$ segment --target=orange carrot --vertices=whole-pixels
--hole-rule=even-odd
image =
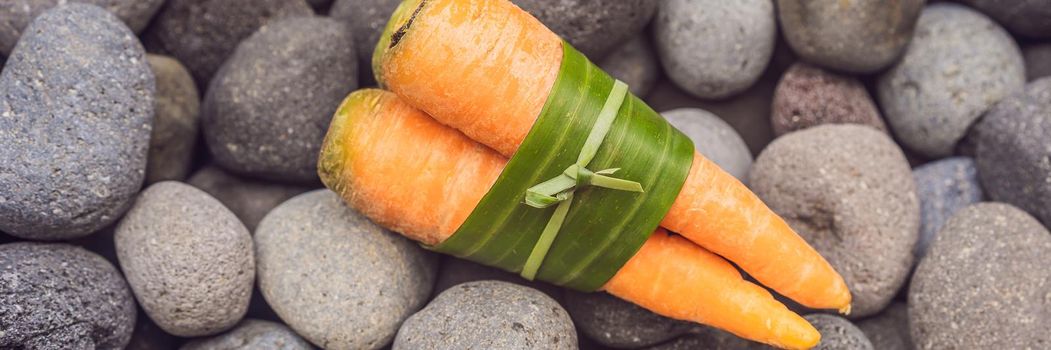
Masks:
[[[378,47],[377,58],[385,85],[411,105],[508,157],[512,156],[536,119],[551,89],[561,63],[561,40],[538,21],[506,0],[417,0],[414,5],[407,3],[398,11],[413,11],[414,15],[395,23],[402,30],[393,46]],[[763,284],[808,307],[849,311],[851,296],[841,276],[820,255],[741,183],[699,154],[695,154],[693,166],[681,192],[661,225],[736,263]]]
[[[348,204],[380,224],[425,244],[437,244],[453,234],[496,180],[506,163],[503,156],[407,105],[392,93],[379,90],[360,90],[350,95],[338,109],[325,140],[319,164],[319,172],[326,185],[341,195]],[[807,348],[816,344],[820,338],[819,333],[803,319],[789,310],[762,288],[744,280],[734,267],[722,258],[683,239],[670,236],[659,229],[604,287],[610,293],[669,317],[712,325],[744,337],[787,348]]]

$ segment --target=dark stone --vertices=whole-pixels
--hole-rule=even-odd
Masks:
[[[350,26],[354,37],[354,47],[357,53],[360,81],[362,85],[373,81],[373,74],[371,66],[373,52],[390,17],[402,0],[335,0],[329,12],[329,16],[345,23]]]
[[[616,348],[634,349],[661,343],[685,334],[697,326],[693,323],[667,318],[603,292],[585,293],[567,290],[565,305],[578,328],[588,337],[603,345]]]
[[[961,0],[966,4],[979,10],[993,18],[1012,31],[1025,36],[1044,38],[1051,38],[1051,0],[1016,0],[1012,1],[994,0]]]
[[[513,0],[511,1],[537,18],[549,28],[591,59],[596,60],[603,58],[617,47],[619,43],[623,43],[642,30],[654,15],[661,0]]]
[[[860,82],[854,78],[827,71],[805,63],[796,63],[787,70],[779,82],[774,94],[771,119],[775,135],[779,136],[794,131],[824,124],[858,124],[870,126],[886,133],[886,127],[873,100]]]
[[[661,74],[658,58],[646,35],[637,35],[632,39],[614,50],[614,51],[596,64],[613,77],[628,84],[630,91],[637,96],[644,97],[652,90]]]
[[[849,321],[837,316],[825,314],[812,314],[803,317],[808,321],[821,333],[821,339],[817,346],[811,348],[814,350],[874,350],[873,345],[862,331]]]
[[[911,350],[915,348],[911,340],[910,329],[908,322],[907,305],[902,302],[894,302],[880,314],[863,320],[857,323],[858,328],[862,330],[870,341],[875,349],[884,350]]]
[[[1028,46],[1023,49],[1023,55],[1025,63],[1025,68],[1027,80],[1031,82],[1041,78],[1051,76],[1051,43],[1041,44]]]
[[[913,170],[913,175],[917,188],[917,194],[920,201],[921,215],[920,237],[915,249],[915,254],[918,260],[925,255],[930,243],[944,224],[957,210],[982,200],[983,193],[978,181],[978,177],[974,159],[965,157],[953,157],[925,164]]]
[[[270,210],[285,201],[301,193],[308,191],[310,187],[271,183],[232,175],[213,165],[209,165],[199,170],[190,177],[187,183],[206,192],[220,201],[238,217],[250,232],[254,232],[257,225]]]
[[[150,139],[150,145],[144,184],[150,184],[167,180],[184,180],[189,173],[198,132],[198,118],[200,98],[192,77],[182,64],[168,56],[148,54],[147,59],[156,78],[156,87],[154,123]]]
[[[114,14],[129,27],[133,32],[138,33],[143,30],[164,2],[164,0],[6,0],[0,3],[0,55],[10,54],[16,43],[30,22],[42,13],[60,4],[71,3],[82,3],[96,5]]]

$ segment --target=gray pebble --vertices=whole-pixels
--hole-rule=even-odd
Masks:
[[[617,48],[605,58],[598,62],[599,66],[613,77],[623,81],[628,85],[631,92],[637,96],[644,97],[654,86],[661,73],[658,60],[647,35],[638,35],[629,41]]]
[[[982,188],[979,184],[974,159],[966,157],[952,157],[925,164],[914,169],[913,174],[920,203],[921,222],[920,229],[920,237],[915,249],[915,256],[919,259],[925,255],[930,243],[942,226],[957,210],[982,200],[983,196]]]
[[[112,14],[92,5],[74,4],[56,7],[43,13],[32,22],[16,47],[0,77],[0,230],[23,238],[52,240],[75,238],[95,231],[116,220],[127,208],[142,184],[153,114],[154,78],[146,62],[144,51],[132,32]]]
[[[904,283],[913,261],[913,250],[918,237],[919,221],[919,206],[909,166],[902,152],[887,135],[869,127],[849,124],[819,126],[787,134],[775,140],[761,153],[752,169],[750,183],[753,190],[769,207],[781,216],[842,275],[853,296],[851,317],[861,317],[877,313],[886,306]]]
[[[685,334],[695,328],[696,324],[672,319],[661,316],[604,292],[584,293],[566,289],[566,307],[574,322],[583,334],[602,345],[617,348],[633,349],[656,344],[670,340]]]
[[[1051,226],[1051,77],[1037,80],[1027,85],[1024,91],[1003,100],[991,109],[975,128],[979,134],[976,162],[981,183],[989,196],[994,200],[1010,203],[1031,213],[1047,225]]]
[[[908,320],[907,305],[902,302],[894,302],[881,313],[877,315],[863,320],[857,323],[857,325],[870,341],[875,349],[886,350],[910,350],[914,348],[911,338]]]
[[[813,347],[812,350],[870,350],[874,349],[873,345],[863,332],[856,326],[847,320],[837,316],[825,314],[811,314],[803,317],[809,322],[818,330],[821,335],[821,339],[817,346]]]
[[[685,90],[700,98],[724,98],[745,90],[758,79],[768,64],[775,45],[777,27],[772,0],[753,0],[731,1],[709,0],[666,0],[660,4],[654,26],[655,44],[662,64],[670,79]]]
[[[468,282],[487,280],[495,280],[517,284],[539,290],[557,301],[563,301],[563,289],[555,285],[538,281],[532,281],[526,280],[519,275],[493,267],[480,264],[467,260],[443,255],[440,269],[437,275],[433,294],[438,294],[457,285]]]
[[[711,160],[740,181],[747,182],[748,174],[753,162],[753,157],[744,141],[731,126],[717,116],[702,109],[694,108],[683,108],[660,113],[668,122],[681,131],[693,141],[695,150]]]
[[[497,281],[478,281],[458,285],[440,294],[423,309],[405,321],[398,333],[393,346],[394,350],[409,349],[562,349],[578,349],[577,336],[572,322],[568,314],[557,302],[536,290],[510,283]]]
[[[293,198],[274,209],[260,224],[255,236],[260,288],[265,299],[283,321],[303,337],[325,349],[378,349],[390,343],[402,322],[425,303],[432,289],[437,264],[435,257],[407,239],[380,227],[346,206],[336,194],[328,190],[316,190]]]
[[[662,344],[647,348],[649,350],[696,350],[700,349],[711,350],[766,350],[772,348],[764,344],[744,339],[722,330],[706,326],[696,327],[693,333]]]
[[[96,5],[114,14],[129,27],[135,33],[141,32],[164,2],[164,0],[6,0],[0,3],[0,55],[10,54],[19,38],[31,21],[45,11],[61,4],[72,3],[82,3]]]
[[[194,77],[198,87],[206,87],[215,73],[240,42],[268,22],[282,18],[313,15],[313,9],[303,0],[166,0],[166,3],[144,35],[144,43],[150,51],[169,55],[174,57],[185,65]]]
[[[774,94],[771,113],[772,125],[775,135],[779,136],[797,130],[824,124],[858,124],[867,125],[882,131],[886,131],[886,127],[874,102],[860,81],[851,77],[838,74],[801,62],[793,65],[786,71],[779,82]]]
[[[188,179],[187,183],[206,192],[220,201],[239,218],[250,232],[254,232],[257,225],[270,210],[285,201],[301,193],[308,191],[309,187],[273,183],[240,177],[229,173],[213,165],[209,165],[197,171]]]
[[[976,119],[997,101],[1021,89],[1025,82],[1024,65],[1019,48],[1009,34],[984,15],[960,5],[947,3],[936,3],[925,8],[920,16],[914,36],[902,59],[879,77],[877,86],[879,102],[894,133],[904,145],[923,155],[936,158],[950,155],[957,143]]]
[[[194,340],[182,346],[179,350],[308,350],[313,348],[310,344],[284,325],[268,321],[252,319],[246,319],[233,329],[225,333],[210,338]]]
[[[255,274],[251,236],[237,218],[217,200],[202,191],[180,182],[167,181],[152,185],[141,193],[132,208],[117,226],[115,240],[118,258],[122,269],[139,303],[152,320],[168,333],[180,336],[199,336],[215,334],[234,326],[244,315],[247,309]]]
[[[1051,76],[1051,42],[1050,43],[1042,44],[1028,46],[1023,49],[1023,54],[1025,65],[1026,76],[1028,81],[1033,81],[1045,77]]]
[[[359,69],[358,74],[362,82],[371,81],[373,74],[371,66],[372,54],[391,15],[403,0],[335,0],[329,12],[329,16],[350,26],[354,37],[354,47],[356,51]]]
[[[168,56],[148,54],[146,58],[156,78],[156,90],[153,127],[150,139],[150,145],[144,183],[149,184],[167,180],[184,180],[189,173],[198,131],[198,118],[200,98],[192,77],[182,64]]]
[[[0,349],[122,349],[130,340],[135,323],[136,313],[135,303],[127,285],[115,267],[101,257],[82,248],[64,244],[48,244],[23,242],[0,245]]]
[[[901,55],[913,34],[913,30],[925,0],[899,0],[891,2],[880,0],[833,1],[777,0],[777,8],[782,30],[789,44],[805,60],[831,69],[859,73],[871,73],[889,65]]]
[[[307,183],[317,182],[317,155],[331,119],[341,101],[356,88],[357,66],[352,34],[343,23],[331,19],[316,17],[299,17],[272,22],[241,43],[211,82],[201,108],[204,137],[217,164],[233,172],[271,180]]]
[[[1048,311],[1048,298],[1051,287],[1051,272],[1047,262],[1051,252],[1051,233],[1032,217],[1015,207],[1000,203],[980,203],[963,209],[947,222],[932,244],[926,257],[922,260],[914,273],[908,295],[909,317],[912,338],[918,349],[1046,349],[1051,342],[1051,315]]]
[[[595,60],[604,58],[620,44],[626,42],[634,35],[640,32],[650,21],[657,9],[660,0],[513,0],[511,1],[537,18],[549,28],[591,59]]]
[[[960,0],[964,3],[988,15],[1012,31],[1025,36],[1044,38],[1051,38],[1051,0],[1016,0],[1012,1],[992,0]]]

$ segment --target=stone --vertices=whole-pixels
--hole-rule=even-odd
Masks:
[[[313,9],[303,0],[167,0],[166,4],[156,16],[152,24],[144,33],[144,43],[150,51],[172,56],[185,65],[194,77],[199,88],[205,88],[215,73],[240,42],[265,24],[278,19],[300,16],[313,16]]]
[[[749,171],[753,162],[753,157],[744,141],[731,126],[714,114],[698,108],[683,108],[660,113],[668,122],[688,136],[693,141],[695,150],[741,181],[747,183]]]
[[[436,295],[457,285],[468,282],[487,280],[495,280],[517,284],[539,290],[557,301],[563,301],[563,289],[555,285],[538,281],[532,281],[526,280],[519,275],[493,267],[484,265],[447,255],[441,255],[441,267],[437,274],[434,290],[432,294]]]
[[[777,35],[777,25],[774,16],[774,7],[771,0],[720,1],[716,0],[667,0],[660,3],[654,23],[654,40],[660,60],[669,78],[679,86],[698,98],[715,99],[725,98],[745,90],[759,79],[767,65],[773,52]]]
[[[98,255],[73,245],[20,242],[0,245],[0,347],[18,349],[121,349],[129,342],[135,323],[135,303],[126,283],[114,266]]]
[[[696,350],[700,349],[711,350],[768,350],[772,348],[764,344],[744,339],[722,330],[706,326],[700,326],[693,333],[646,349],[651,350]]]
[[[921,14],[914,36],[901,60],[880,76],[877,83],[878,99],[889,124],[897,137],[905,146],[927,157],[938,158],[948,156],[974,121],[999,100],[1021,89],[1025,82],[1025,70],[1020,50],[1008,33],[991,20],[978,12],[956,4],[936,3],[926,7]]]
[[[310,187],[275,183],[245,178],[231,174],[213,165],[208,165],[196,172],[188,179],[187,183],[204,191],[220,201],[239,218],[250,232],[254,232],[258,224],[270,210],[287,200],[297,195],[310,190]]]
[[[988,15],[1012,31],[1025,36],[1041,38],[1051,38],[1051,0],[998,1],[994,0],[962,0],[961,2]]]
[[[908,314],[912,337],[917,349],[981,348],[986,349],[1042,349],[1051,343],[1051,315],[1048,311],[1048,292],[1051,288],[1051,271],[1047,267],[1047,257],[1051,255],[1051,233],[1031,216],[1015,207],[1001,203],[979,203],[961,210],[947,222],[932,243],[927,255],[919,264],[913,276],[908,295]]]
[[[239,45],[211,82],[201,107],[204,137],[216,163],[233,172],[269,180],[308,183],[318,183],[317,158],[330,121],[341,101],[356,88],[357,64],[351,33],[343,23],[331,19],[315,17],[300,17],[276,21],[266,25]]]
[[[825,70],[806,63],[799,62],[793,65],[787,70],[777,85],[773,99],[771,117],[774,134],[778,136],[794,131],[818,125],[829,124],[857,124],[866,125],[883,131],[887,129],[873,100],[864,87],[857,79]]]
[[[658,344],[684,335],[697,326],[693,323],[666,318],[604,292],[583,293],[566,289],[565,305],[574,322],[582,334],[607,347],[633,349]]]
[[[309,350],[314,348],[309,343],[284,325],[268,321],[252,319],[245,319],[235,328],[223,334],[209,338],[193,340],[182,346],[179,350],[252,350],[256,349],[263,350]]]
[[[192,77],[183,65],[169,56],[148,54],[146,58],[155,76],[156,88],[153,129],[150,138],[150,144],[144,181],[147,185],[166,180],[185,180],[192,164],[194,146],[197,140],[200,98]]]
[[[334,19],[339,20],[350,26],[354,37],[354,47],[357,53],[358,69],[361,85],[366,85],[366,81],[370,82],[374,79],[371,65],[373,52],[390,17],[402,0],[335,0],[329,11],[329,16]]]
[[[56,7],[43,13],[32,22],[13,51],[0,77],[0,230],[22,238],[46,240],[69,239],[84,236],[114,222],[128,207],[142,183],[153,115],[154,78],[146,61],[144,51],[132,32],[112,14],[94,5],[74,4]]]
[[[857,323],[857,327],[863,332],[870,341],[874,349],[887,350],[910,350],[915,348],[911,339],[910,330],[908,322],[907,305],[902,302],[894,302],[880,314],[863,320]]]
[[[10,54],[16,43],[32,20],[44,12],[61,4],[72,3],[82,3],[95,5],[111,12],[127,25],[133,32],[138,33],[143,30],[164,2],[164,0],[7,0],[0,4],[0,56]]]
[[[946,221],[958,210],[983,200],[983,192],[979,181],[974,159],[967,157],[951,157],[922,165],[913,169],[913,174],[920,203],[921,222],[919,239],[914,252],[917,259],[921,258],[925,255],[930,243]]]
[[[778,15],[783,33],[792,49],[804,60],[827,68],[854,73],[871,73],[886,67],[900,57],[913,34],[917,19],[924,5],[925,0],[896,0],[891,2],[876,0],[838,1],[777,0]]]
[[[1047,44],[1041,44],[1028,46],[1023,49],[1023,55],[1027,80],[1031,82],[1040,78],[1051,76],[1051,43]]]
[[[285,323],[303,337],[325,349],[379,349],[389,344],[403,321],[425,304],[433,286],[437,262],[435,257],[404,237],[381,228],[345,205],[335,193],[328,190],[316,190],[292,198],[271,211],[260,224],[255,235],[259,283],[264,298]]]
[[[165,332],[152,321],[145,313],[140,311],[137,315],[135,327],[130,341],[124,350],[173,350],[177,348],[177,344],[181,342],[174,336]]]
[[[873,345],[863,332],[848,320],[837,316],[825,314],[811,314],[803,317],[809,322],[818,330],[821,335],[821,339],[817,346],[811,348],[814,350],[874,350]]]
[[[438,295],[425,308],[408,318],[401,327],[393,344],[393,350],[412,349],[465,349],[469,348],[490,349],[577,349],[577,336],[569,315],[556,301],[536,290],[511,283],[496,281],[480,281],[460,284]]]
[[[787,134],[775,140],[760,154],[751,171],[751,188],[771,209],[782,217],[842,275],[853,296],[851,317],[863,317],[877,313],[888,304],[904,283],[913,263],[913,250],[918,238],[919,220],[919,206],[911,171],[903,153],[889,136],[870,127],[848,124],[834,124],[814,127]]]
[[[602,59],[616,48],[619,43],[623,43],[642,30],[650,22],[661,0],[511,0],[515,4],[533,15],[554,32],[567,41],[574,47],[593,60]]]
[[[1037,80],[1027,85],[1024,91],[1003,100],[991,109],[975,128],[979,134],[976,161],[980,181],[989,197],[995,200],[1009,203],[1029,212],[1047,225],[1051,226],[1051,77]]]
[[[623,81],[628,85],[631,92],[637,96],[644,97],[655,85],[661,74],[658,60],[647,36],[643,35],[638,35],[614,50],[608,56],[597,63],[602,69],[613,77]]]
[[[253,286],[255,271],[251,236],[235,215],[207,193],[180,182],[164,181],[150,186],[141,193],[133,206],[116,228],[115,243],[120,265],[141,307],[158,326],[170,334],[185,337],[216,334],[232,327],[245,315]]]

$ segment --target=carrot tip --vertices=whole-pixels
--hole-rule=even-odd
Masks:
[[[847,304],[847,305],[839,309],[838,312],[843,315],[848,315],[850,314],[852,305],[851,304]]]

